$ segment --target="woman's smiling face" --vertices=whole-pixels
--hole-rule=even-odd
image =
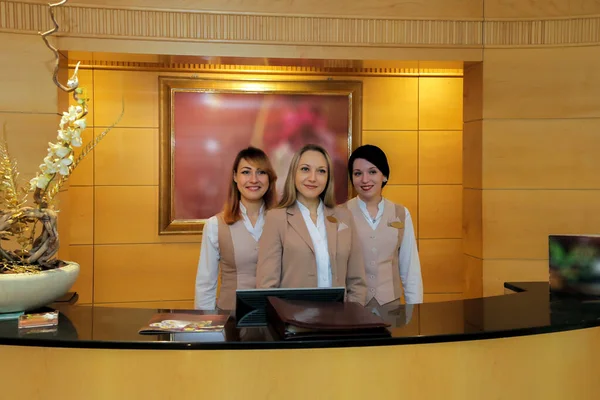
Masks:
[[[239,163],[237,170],[234,175],[234,179],[240,192],[241,198],[250,201],[256,201],[262,199],[269,187],[269,178],[267,172],[254,166],[242,158]]]
[[[373,163],[361,158],[354,159],[352,174],[352,183],[362,201],[365,201],[373,199],[377,199],[381,195],[383,182],[385,177],[379,169]]]
[[[327,161],[324,155],[318,151],[308,150],[301,155],[295,177],[295,184],[299,201],[310,201],[318,198],[325,189],[328,181],[328,174],[329,174]]]

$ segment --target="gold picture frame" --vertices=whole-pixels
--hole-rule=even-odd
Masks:
[[[230,183],[233,158],[241,148],[251,145],[264,149],[278,169],[277,188],[285,181],[284,162],[289,162],[291,151],[308,142],[322,144],[333,156],[336,181],[336,199],[338,203],[350,198],[353,193],[346,166],[349,155],[360,143],[361,129],[362,81],[312,80],[272,80],[268,77],[236,80],[160,76],[159,80],[160,108],[159,234],[201,234],[205,220],[220,211],[225,200],[224,192]]]

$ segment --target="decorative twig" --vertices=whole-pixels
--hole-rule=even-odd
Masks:
[[[57,87],[68,93],[73,92],[73,98],[78,104],[82,104],[78,95],[81,94],[81,90],[77,90],[78,86],[78,81],[68,81],[67,86],[61,84],[58,79],[59,65],[60,55],[57,49],[48,41],[47,37],[55,33],[59,28],[59,26],[55,16],[54,9],[67,3],[67,0],[62,0],[59,2],[49,4],[49,11],[52,22],[54,26],[53,28],[45,32],[38,32],[41,36],[46,45],[55,55],[55,65],[53,75],[53,80]],[[78,62],[73,76],[76,77],[79,65]],[[80,118],[87,114],[87,110],[84,110],[84,114]]]
[[[59,28],[59,26],[56,20],[54,12],[54,8],[65,4],[68,0],[64,0],[53,4],[49,4],[49,11],[54,27],[51,29],[43,33],[39,32],[47,47],[54,53],[56,60],[53,76],[53,80],[56,85],[62,90],[66,92],[70,92],[75,90],[75,88],[68,88],[61,84],[58,80],[59,60],[60,56],[58,50],[48,42],[47,36],[54,34]]]

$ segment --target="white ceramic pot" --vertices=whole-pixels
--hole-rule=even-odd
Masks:
[[[60,268],[45,271],[35,274],[31,273],[17,274],[0,274],[0,313],[4,313],[26,311],[45,306],[51,303],[68,292],[78,277],[80,268],[79,264],[72,262],[67,262],[67,265]]]

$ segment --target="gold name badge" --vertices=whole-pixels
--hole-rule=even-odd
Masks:
[[[330,222],[335,223],[339,222],[338,221],[335,217],[331,216],[327,216],[327,220]]]
[[[395,222],[390,222],[389,221],[388,226],[398,229],[402,229],[404,228],[404,224],[400,221],[393,221]]]

